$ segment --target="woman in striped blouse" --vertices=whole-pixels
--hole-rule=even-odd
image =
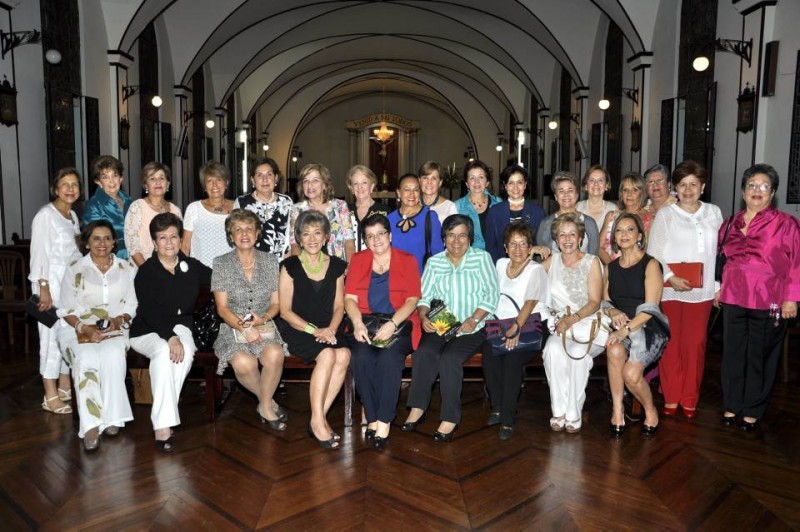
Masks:
[[[402,430],[413,431],[425,419],[425,412],[430,402],[432,388],[438,376],[440,380],[441,405],[440,424],[434,435],[434,441],[451,441],[461,419],[461,395],[463,372],[462,364],[481,348],[486,336],[483,327],[483,320],[494,311],[499,299],[499,287],[491,256],[485,251],[472,247],[475,232],[472,220],[466,215],[457,214],[447,217],[442,225],[441,234],[447,249],[429,259],[422,278],[422,296],[417,305],[423,334],[418,348],[413,355],[412,380],[407,403],[411,410]],[[451,336],[444,331],[439,319],[429,320],[428,313],[434,300],[441,300],[460,323],[456,334]]]

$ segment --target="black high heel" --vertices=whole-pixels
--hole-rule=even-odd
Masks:
[[[408,422],[403,423],[401,427],[401,431],[407,432],[411,431],[415,431],[418,425],[419,425],[425,421],[428,413],[423,413],[417,421],[412,422]]]
[[[458,429],[459,425],[455,424],[452,430],[448,433],[443,433],[438,430],[434,433],[433,437],[434,441],[439,442],[446,442],[448,443],[452,441],[454,436],[455,431]]]
[[[612,435],[618,437],[623,435],[627,428],[625,424],[620,425],[616,425],[612,423],[610,425],[610,431]]]
[[[364,435],[367,440],[375,438],[376,430],[367,428]]]
[[[373,445],[376,450],[381,450],[385,447],[389,440],[389,436],[388,435],[385,437],[375,436],[373,441]]]
[[[756,418],[756,420],[752,422],[745,421],[743,417],[739,423],[740,430],[747,432],[753,431],[759,428],[759,422]]]
[[[737,420],[737,415],[727,416],[724,413],[721,417],[721,422],[724,426],[729,427],[730,427],[736,424]]]
[[[643,423],[640,430],[642,434],[650,436],[650,435],[654,435],[657,431],[659,427],[659,424],[655,425],[648,425],[645,423]]]
[[[337,449],[339,446],[338,442],[332,437],[328,440],[322,440],[317,438],[310,423],[307,428],[308,435],[312,439],[321,447],[327,449]]]
[[[259,407],[257,405],[257,413],[259,417],[261,422],[270,426],[270,428],[276,431],[285,431],[287,428],[287,426],[280,417],[274,420],[270,420],[261,415]]]

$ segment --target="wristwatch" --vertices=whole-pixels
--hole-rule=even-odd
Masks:
[[[40,279],[38,282],[39,286],[42,287],[46,287],[49,285],[48,281],[44,279]]]

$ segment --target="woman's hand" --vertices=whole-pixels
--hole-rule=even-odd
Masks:
[[[537,246],[539,245],[531,247],[531,253],[535,255],[541,255],[542,260],[546,260],[551,254],[551,249],[545,246]]]
[[[247,342],[252,344],[257,343],[261,340],[261,336],[259,332],[252,326],[252,322],[247,322],[243,327],[242,333],[244,337]]]
[[[614,331],[609,334],[608,340],[606,345],[611,345],[616,343],[620,343],[629,335],[629,331],[623,327],[622,329]]]
[[[714,307],[719,308],[720,306],[720,292],[721,291],[717,290],[714,295],[713,304]]]
[[[619,330],[623,328],[630,320],[627,315],[623,312],[618,310],[611,317],[612,326],[615,330]]]
[[[49,310],[53,306],[52,302],[52,298],[49,290],[49,286],[45,285],[46,286],[40,286],[40,292],[38,308],[39,311],[42,312]]]
[[[430,333],[436,333],[436,330],[427,316],[420,316],[420,323],[423,330],[424,331]]]
[[[173,336],[168,340],[169,352],[169,357],[172,362],[177,364],[182,362],[184,358],[184,348],[178,336]]]
[[[459,331],[464,334],[469,334],[473,332],[477,326],[477,321],[471,316],[465,320],[460,327]]]
[[[373,339],[381,341],[387,340],[392,337],[396,330],[395,326],[390,320],[381,326]]]
[[[791,319],[797,317],[797,303],[793,301],[786,301],[782,304],[781,311],[781,315],[783,319]]]
[[[325,328],[318,328],[314,331],[313,335],[316,339],[317,342],[330,344],[331,345],[337,345],[336,331],[328,327]]]
[[[362,320],[359,322],[354,324],[354,336],[357,341],[364,343],[371,343],[367,329]]]
[[[505,339],[505,346],[508,351],[513,350],[519,345],[520,329],[518,323],[514,323],[509,329],[505,331],[504,335]]]
[[[675,291],[679,292],[683,292],[690,291],[692,288],[688,280],[673,274],[673,276],[667,281]]]
[[[556,322],[556,326],[555,329],[558,334],[563,334],[567,331],[581,319],[578,314],[571,314],[568,316],[564,316]]]
[[[90,325],[84,324],[80,327],[81,331],[80,334],[84,336],[89,338],[90,342],[95,343],[99,343],[106,338],[104,338],[101,331],[94,325]]]

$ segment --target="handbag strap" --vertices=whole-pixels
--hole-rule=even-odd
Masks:
[[[431,256],[431,233],[432,233],[430,216],[431,210],[428,208],[425,219],[425,229],[424,227],[425,235],[425,252],[424,256],[426,259]]]
[[[567,330],[562,335],[562,344],[565,352],[572,360],[580,360],[586,357],[591,350],[592,344],[599,332],[601,320],[600,312],[598,311],[594,320],[592,321],[589,340],[585,343],[587,346],[586,351],[581,357],[573,357],[568,350],[566,345],[567,335]],[[580,344],[585,344],[583,342],[576,340],[571,326],[569,330],[573,342]],[[565,317],[569,317],[571,314],[570,306],[567,305]]]
[[[519,306],[512,297],[507,294],[503,293],[499,294],[509,299],[515,308],[518,314],[521,312],[521,308]]]
[[[728,221],[728,222],[722,241],[718,244],[717,253],[719,254],[721,251],[727,238],[729,231],[733,221],[733,216],[731,216]]]

